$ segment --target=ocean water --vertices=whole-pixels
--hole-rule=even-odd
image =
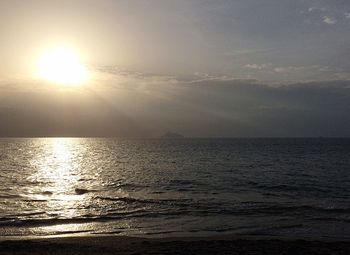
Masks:
[[[296,237],[319,237],[343,239],[350,239],[350,139],[189,139],[167,140],[136,140],[77,138],[47,138],[19,139],[5,138],[0,140],[0,237],[33,236],[45,236],[71,234],[84,235],[99,235],[108,234],[157,237],[162,236],[186,236],[227,234],[270,235]]]

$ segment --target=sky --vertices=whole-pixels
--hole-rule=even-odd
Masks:
[[[168,131],[176,132],[192,137],[249,137],[350,136],[350,109],[350,0],[218,0],[214,1],[204,0],[65,0],[57,1],[35,0],[1,0],[0,5],[0,54],[1,58],[0,79],[0,136],[106,136],[129,137],[157,137]],[[44,52],[56,45],[66,45],[73,49],[89,72],[89,80],[80,86],[61,86],[36,77],[36,64]]]

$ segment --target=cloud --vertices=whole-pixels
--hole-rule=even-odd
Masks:
[[[275,70],[274,71],[278,73],[281,73],[290,71],[290,69],[288,68],[281,67],[277,67],[273,69]]]
[[[324,16],[323,18],[323,22],[330,25],[333,25],[337,23],[337,20],[335,18],[327,16]]]
[[[219,77],[215,78],[208,75],[207,79],[187,81],[178,79],[178,83],[152,83],[150,79],[145,83],[143,77],[137,82],[134,78],[130,85],[136,90],[117,90],[109,88],[104,91],[88,90],[83,94],[69,91],[47,94],[34,90],[23,93],[2,91],[0,98],[0,136],[53,136],[57,135],[84,136],[109,136],[156,137],[168,130],[175,130],[187,136],[321,136],[350,136],[350,118],[348,113],[350,109],[350,81],[333,81],[298,83],[291,84],[284,86],[269,85],[252,80],[224,80]]]
[[[317,11],[322,12],[326,11],[326,8],[314,7],[310,7],[309,9],[308,7],[308,12],[313,12]]]
[[[271,66],[271,64],[248,64],[243,67],[251,69],[260,70],[265,69]]]
[[[350,19],[350,13],[348,12],[346,13],[344,13],[344,15],[346,19]]]
[[[266,63],[268,64],[248,64],[244,66],[246,68],[259,71],[262,70],[264,70],[269,73],[275,72],[276,73],[284,73],[291,72],[300,71],[308,69],[310,70],[312,69],[319,68],[319,66],[277,66],[271,63]]]
[[[298,66],[289,66],[285,67],[275,67],[273,70],[274,72],[279,73],[285,73],[298,71],[305,70],[305,69],[310,68],[310,67]],[[315,67],[313,66],[312,66],[313,69]]]

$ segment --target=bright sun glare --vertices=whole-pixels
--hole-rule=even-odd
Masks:
[[[87,70],[81,62],[77,54],[72,50],[68,48],[64,47],[57,47],[49,50],[39,59],[38,66],[38,73],[40,78],[62,85],[67,86],[74,86],[81,85],[88,80],[88,74]]]

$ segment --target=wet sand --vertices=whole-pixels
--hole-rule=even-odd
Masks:
[[[280,255],[317,254],[327,255],[334,254],[350,255],[350,241],[288,240],[270,238],[226,236],[206,238],[159,238],[157,239],[109,236],[101,237],[75,237],[53,238],[47,238],[27,240],[12,240],[0,241],[0,255],[16,254],[41,255],[47,254],[72,255],[78,255],[82,254],[91,255],[98,254],[143,255],[169,254],[173,255],[192,254],[201,254],[205,255],[220,254],[235,254],[239,255],[248,254],[267,254],[272,255],[276,254]]]

